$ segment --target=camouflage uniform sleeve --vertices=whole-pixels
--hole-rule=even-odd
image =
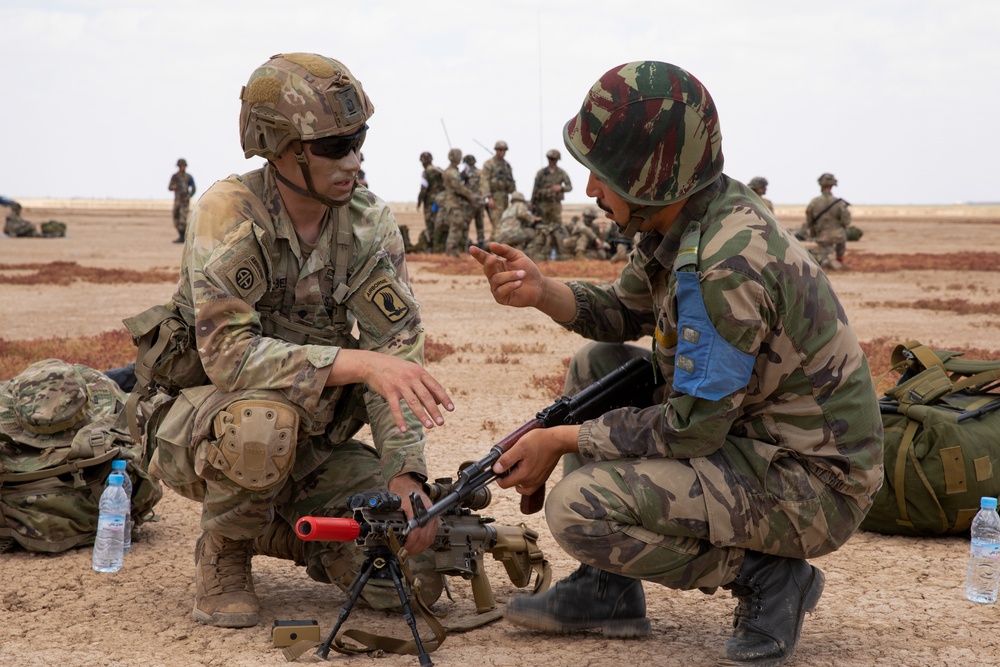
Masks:
[[[635,262],[635,258],[631,258],[614,283],[597,285],[580,281],[566,283],[573,291],[576,301],[576,316],[570,321],[560,325],[591,340],[606,342],[622,342],[634,340],[653,333],[655,326],[655,319],[650,288],[645,275]]]
[[[633,408],[615,410],[582,425],[578,441],[580,454],[587,460],[606,460],[643,457],[690,458],[706,456],[721,448],[730,432],[749,388],[745,386],[718,400],[707,400],[668,389],[664,404],[638,410]],[[760,284],[738,271],[717,268],[706,272],[701,282],[705,305],[713,324],[721,337],[738,350],[755,358],[765,334],[773,328],[775,313],[769,296]],[[669,347],[677,341],[662,341],[663,333],[656,331],[656,354],[661,363],[668,357],[672,365],[673,354]]]
[[[570,192],[573,188],[568,174],[564,171],[560,169],[562,190],[563,194]]]
[[[397,324],[387,323],[384,327],[363,325],[359,318],[360,348],[397,357],[423,365],[425,333],[409,281],[402,238],[393,214],[387,205],[380,202],[366,211],[364,228],[373,228],[373,243],[381,245],[371,251],[381,257],[376,269],[380,280],[387,278],[391,287],[409,310]],[[426,480],[427,472],[424,452],[425,438],[421,423],[409,409],[404,406],[404,418],[408,429],[404,434],[396,425],[387,402],[381,395],[369,390],[364,395],[375,447],[379,453],[383,474],[387,481],[400,474],[413,473]]]
[[[839,204],[840,212],[840,223],[845,229],[851,225],[852,221],[851,213],[847,202],[842,200]]]
[[[189,243],[185,246],[179,294],[192,307],[199,353],[207,375],[219,390],[229,392],[247,389],[279,389],[293,402],[309,412],[315,412],[338,348],[314,345],[298,345],[262,335],[260,318],[253,306],[264,292],[264,280],[262,269],[255,285],[248,291],[242,291],[231,276],[243,265],[239,262],[263,263],[263,254],[256,235],[257,228],[247,201],[231,191],[209,189],[194,208],[188,229]]]

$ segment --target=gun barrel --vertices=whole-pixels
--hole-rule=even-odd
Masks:
[[[307,541],[325,541],[348,542],[356,540],[360,534],[360,525],[355,519],[311,516],[306,516],[299,519],[295,526],[296,535],[301,539]]]

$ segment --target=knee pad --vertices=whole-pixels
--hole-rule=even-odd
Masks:
[[[274,401],[260,400],[242,400],[235,402],[217,414],[214,421],[215,434],[218,439],[218,453],[212,462],[224,475],[244,488],[255,491],[269,488],[283,481],[294,463],[299,417],[292,408]]]

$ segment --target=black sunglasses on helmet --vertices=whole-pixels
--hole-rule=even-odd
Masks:
[[[350,152],[359,150],[364,143],[368,127],[366,123],[356,132],[349,135],[331,136],[305,142],[309,145],[313,154],[319,157],[331,159],[340,159],[346,157]]]

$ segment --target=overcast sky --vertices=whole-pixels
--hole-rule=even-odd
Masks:
[[[475,154],[481,166],[498,138],[506,140],[518,188],[528,193],[548,148],[558,148],[575,188],[566,200],[585,203],[586,172],[563,149],[561,131],[595,80],[610,68],[631,60],[664,60],[688,69],[706,85],[719,107],[727,174],[744,182],[759,174],[770,181],[768,197],[779,204],[803,204],[818,193],[817,176],[829,170],[840,180],[834,193],[855,204],[923,204],[1000,201],[1000,181],[995,157],[1000,147],[1000,4],[997,0],[840,0],[833,2],[714,0],[544,0],[445,0],[340,2],[336,0],[172,0],[168,2],[111,0],[0,0],[4,84],[0,107],[0,194],[15,198],[50,197],[169,199],[167,185],[177,159],[184,156],[201,192],[218,179],[256,167],[260,160],[244,160],[238,138],[239,90],[256,67],[278,52],[313,51],[341,60],[358,76],[376,107],[364,151],[370,189],[389,202],[413,201],[419,189],[419,152],[429,149],[443,168],[449,145]]]

